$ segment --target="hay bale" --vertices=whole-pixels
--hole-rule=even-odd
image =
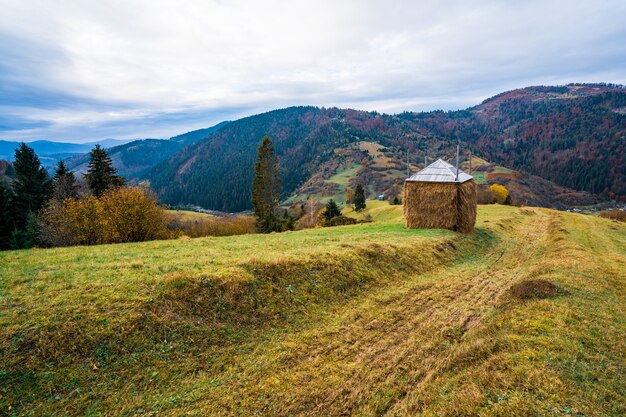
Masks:
[[[415,229],[426,228],[448,229],[466,233],[473,232],[476,218],[476,185],[473,179],[462,183],[449,183],[406,181],[404,189],[404,214],[406,222],[406,227]]]
[[[457,199],[457,221],[454,230],[464,233],[473,233],[476,220],[477,210],[477,204],[476,185],[473,179],[457,185],[456,184],[458,190]]]

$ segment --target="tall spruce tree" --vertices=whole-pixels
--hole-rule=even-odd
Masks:
[[[4,180],[0,179],[0,250],[9,249],[9,240],[13,227],[13,212],[11,207],[12,191],[9,185]]]
[[[353,201],[355,211],[359,212],[366,208],[366,202],[364,190],[363,186],[360,184],[358,184],[355,190]]]
[[[278,203],[280,191],[280,182],[278,174],[278,159],[274,153],[274,146],[269,136],[265,136],[258,148],[258,153],[255,168],[255,178],[252,185],[252,202],[256,219],[256,227],[258,232],[263,233],[269,233],[280,229],[280,223],[277,215]]]
[[[68,198],[78,198],[78,188],[74,174],[66,167],[65,163],[61,159],[56,168],[55,175],[53,179],[53,197],[57,200],[62,201]]]
[[[94,196],[99,197],[112,187],[124,185],[124,179],[116,175],[116,170],[113,166],[112,161],[105,149],[103,149],[100,145],[96,145],[90,153],[90,159],[87,172],[85,176],[90,189]]]
[[[23,143],[15,151],[13,191],[14,195],[12,202],[14,217],[13,221],[16,229],[20,229],[26,226],[29,213],[37,214],[51,196],[52,184],[48,174],[42,166],[39,159],[32,148]]]

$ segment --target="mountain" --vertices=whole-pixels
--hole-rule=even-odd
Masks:
[[[149,139],[137,140],[109,148],[108,152],[113,161],[113,163],[119,174],[127,178],[133,179],[138,177],[145,171],[153,167],[157,164],[167,159],[186,146],[206,137],[227,124],[229,122],[222,122],[214,126],[189,132],[175,136],[167,140],[155,139]],[[89,154],[83,154],[78,156],[72,157],[67,159],[68,168],[78,173],[86,171],[89,158]]]
[[[558,87],[532,87],[506,92],[489,99],[479,105],[463,111],[453,112],[435,112],[405,115],[418,125],[423,132],[470,144],[477,153],[489,160],[505,166],[525,171],[570,188],[606,195],[626,201],[626,88],[622,86],[601,84],[572,84]]]
[[[70,155],[84,153],[92,149],[97,143],[103,147],[108,148],[129,142],[131,140],[113,139],[105,139],[103,140],[85,143],[76,143],[56,142],[44,140],[29,142],[27,145],[34,149],[43,162],[50,161],[56,161]],[[0,159],[11,160],[13,159],[15,151],[19,146],[21,142],[0,140]]]
[[[221,211],[238,211],[250,208],[250,188],[253,177],[257,146],[265,134],[272,138],[279,158],[283,197],[287,198],[314,175],[331,175],[345,164],[353,164],[362,151],[355,150],[355,157],[344,158],[341,152],[361,141],[379,142],[400,159],[406,146],[410,146],[414,154],[429,147],[433,150],[441,141],[424,137],[410,123],[395,116],[351,110],[327,109],[312,107],[291,107],[241,119],[230,123],[208,137],[182,150],[171,158],[157,166],[146,175],[162,200],[171,204],[189,203]],[[365,180],[366,173],[361,171],[361,177]]]
[[[626,174],[624,160],[626,145],[626,89],[620,86],[600,84],[587,85],[574,84],[560,87],[530,87],[500,94],[466,110],[445,112],[440,111],[391,115],[337,108],[295,107],[268,112],[232,122],[218,131],[180,151],[145,174],[163,201],[172,204],[193,204],[220,211],[238,211],[250,208],[249,196],[257,145],[265,134],[273,139],[280,162],[283,198],[290,201],[311,195],[342,198],[346,186],[353,186],[358,182],[368,185],[370,198],[380,194],[391,195],[398,192],[406,173],[406,150],[410,152],[411,167],[413,171],[422,167],[425,156],[453,160],[457,142],[494,164],[515,169],[520,174],[507,179],[518,183],[523,179],[528,183],[520,193],[527,197],[524,201],[537,202],[550,207],[584,204],[597,200],[590,193],[626,200]],[[551,196],[540,196],[546,189],[560,196],[562,203],[554,203]]]

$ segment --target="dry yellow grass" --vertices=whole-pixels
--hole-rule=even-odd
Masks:
[[[214,215],[202,213],[186,210],[165,210],[166,214],[173,220],[180,221],[178,222],[196,221],[196,220],[200,221],[208,219],[214,219],[215,217]]]
[[[371,224],[262,236],[249,236],[91,248],[90,254],[66,249],[0,254],[3,298],[0,318],[1,406],[20,415],[388,415],[392,416],[489,415],[624,415],[626,356],[626,225],[597,218],[538,209],[492,206],[480,207],[476,235],[462,236],[448,232],[403,230],[399,207],[378,205],[369,209],[381,220]],[[527,280],[545,280],[557,285],[556,296],[523,300],[512,296],[510,287]]]

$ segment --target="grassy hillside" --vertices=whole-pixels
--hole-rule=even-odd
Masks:
[[[87,247],[5,252],[0,255],[0,410],[7,415],[432,415],[624,415],[626,358],[626,226],[605,219],[548,210],[481,205],[476,235],[462,236],[447,231],[403,229],[400,206],[371,204],[373,223],[270,235],[256,235]],[[545,292],[543,286],[517,287],[528,280],[546,280],[556,285],[556,290]]]

